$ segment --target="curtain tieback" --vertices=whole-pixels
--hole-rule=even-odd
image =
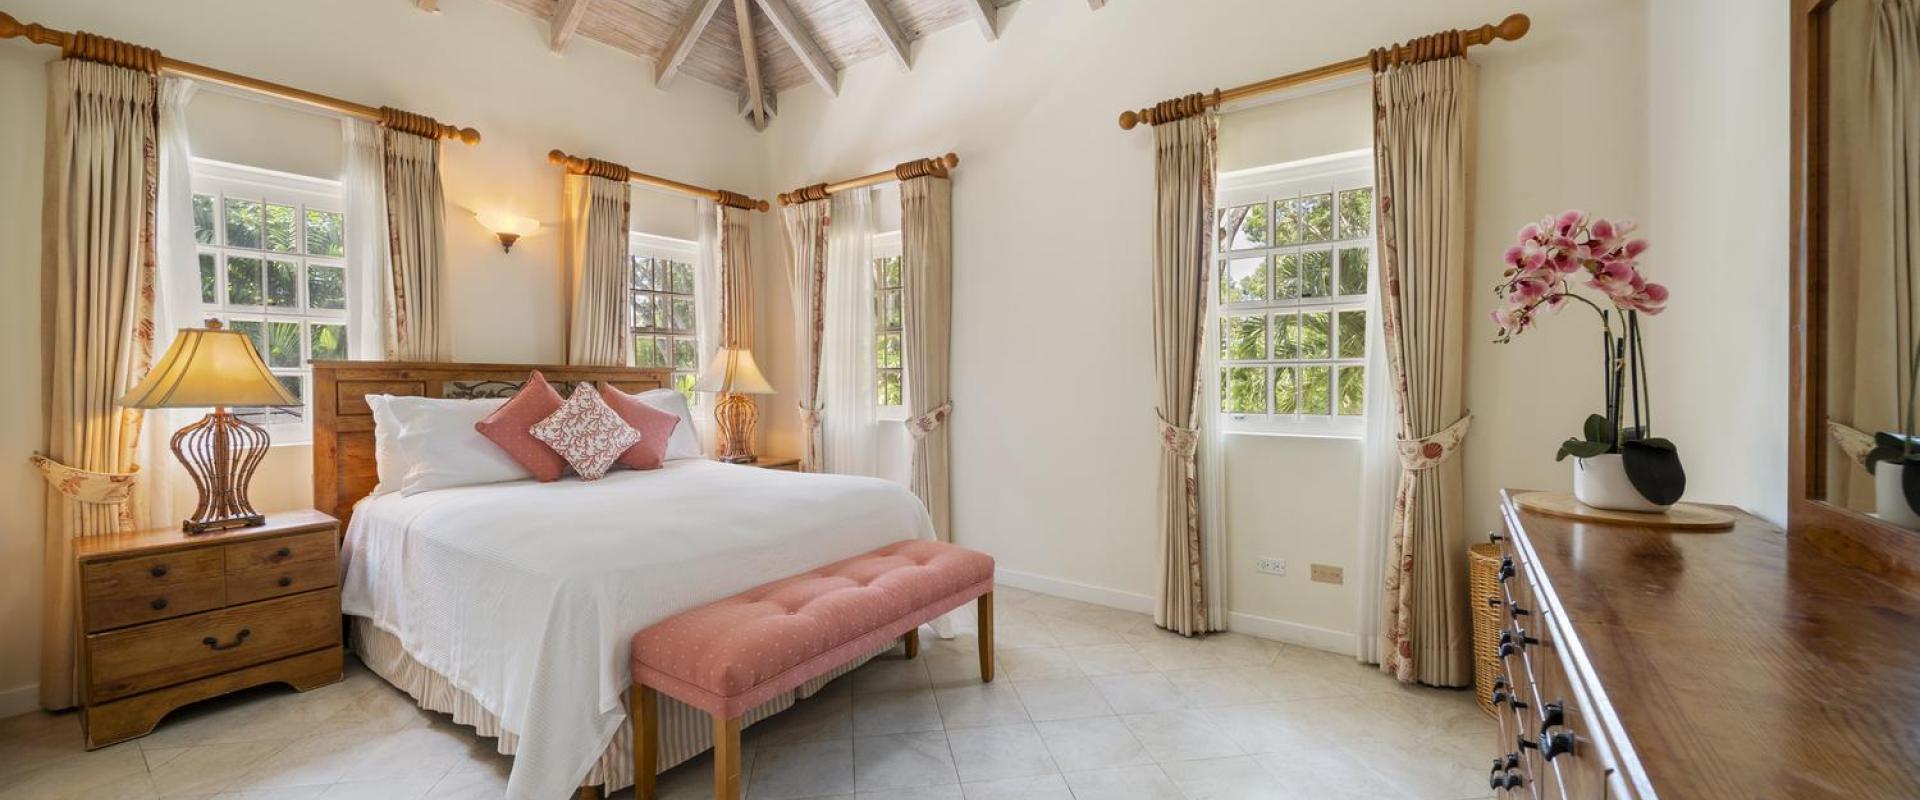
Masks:
[[[945,424],[952,411],[952,403],[949,401],[925,413],[908,419],[907,424],[910,432],[916,441],[924,438]]]
[[[1184,458],[1191,458],[1196,454],[1199,435],[1197,429],[1176,426],[1166,420],[1165,416],[1156,411],[1160,425],[1160,433],[1164,448],[1175,455]]]
[[[77,502],[100,505],[116,505],[126,502],[133,493],[138,467],[127,473],[108,473],[88,471],[65,465],[36,453],[30,460],[39,469],[47,482],[63,495]]]
[[[1864,467],[1869,453],[1874,448],[1874,436],[1839,422],[1828,419],[1829,435],[1847,456]]]
[[[1456,452],[1463,441],[1470,426],[1472,416],[1469,412],[1441,431],[1423,438],[1397,440],[1397,446],[1403,468],[1410,471],[1420,471],[1434,468],[1445,462]]]
[[[810,431],[818,427],[824,407],[817,405],[811,407],[802,403],[797,405],[802,423],[804,428]]]

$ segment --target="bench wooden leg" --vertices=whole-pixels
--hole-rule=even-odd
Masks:
[[[601,786],[581,786],[576,790],[575,800],[600,800],[604,797]]]
[[[978,644],[981,677],[984,682],[991,683],[994,678],[993,611],[993,592],[987,592],[977,600]]]
[[[653,800],[656,796],[656,781],[658,769],[658,709],[659,703],[657,690],[636,683],[630,689],[630,716],[633,727],[633,751],[635,800]]]
[[[726,719],[713,717],[714,758],[714,800],[740,800],[742,783],[741,766],[741,717]]]
[[[919,631],[916,627],[914,630],[910,631],[902,637],[904,649],[905,658],[910,660],[918,656],[919,644]]]

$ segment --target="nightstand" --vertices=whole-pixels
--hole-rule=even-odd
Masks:
[[[341,680],[343,663],[337,520],[316,510],[268,515],[265,525],[190,536],[175,528],[76,539],[80,629],[83,635],[80,663],[81,719],[89,750],[147,734],[171,711],[196,701],[263,684],[284,683],[301,692]]]
[[[763,456],[753,462],[745,462],[738,465],[785,471],[800,472],[800,459],[791,457],[775,457]]]

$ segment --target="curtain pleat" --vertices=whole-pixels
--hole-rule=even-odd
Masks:
[[[569,364],[626,366],[632,354],[632,327],[629,314],[632,276],[628,261],[628,239],[631,183],[594,176],[567,174],[563,182],[563,257],[569,300],[567,358]]]
[[[440,140],[387,128],[383,130],[384,179],[390,259],[383,300],[386,319],[387,358],[402,361],[444,361],[450,359],[449,332],[443,309],[444,216],[445,212],[439,162]]]
[[[753,303],[750,232],[748,210],[718,204],[719,295],[720,325],[720,345],[731,348],[751,348]]]
[[[796,369],[800,376],[799,401],[803,443],[800,470],[807,472],[821,471],[823,455],[820,430],[822,410],[819,393],[825,321],[828,233],[832,221],[830,200],[822,199],[782,207],[782,218],[797,348]]]
[[[700,366],[704,367],[717,351],[722,340],[720,287],[724,284],[721,251],[721,206],[710,200],[697,198],[694,202],[698,229],[699,260],[695,265],[694,288],[696,339]],[[712,414],[706,408],[711,402],[705,393],[694,393],[694,421],[704,453],[714,455],[717,438]]]
[[[346,217],[346,256],[352,269],[347,270],[349,309],[348,352],[353,359],[378,360],[389,357],[385,308],[389,305],[387,286],[391,280],[391,253],[388,232],[383,128],[372,121],[350,117],[342,119],[344,170],[342,182]]]
[[[78,60],[61,60],[50,64],[43,217],[43,369],[47,423],[44,456],[59,464],[91,473],[136,472],[143,417],[138,410],[120,408],[114,401],[146,373],[153,356],[156,280],[154,229],[159,163],[156,77],[139,71]],[[41,704],[48,709],[68,708],[77,702],[73,541],[136,526],[129,504],[82,504],[50,485],[46,490],[40,686]]]
[[[830,198],[832,224],[829,228],[824,330],[821,354],[819,404],[825,412],[820,423],[822,470],[830,473],[879,476],[876,381],[877,371],[874,356],[873,206],[871,189],[836,193]]]
[[[937,534],[944,542],[952,539],[948,418],[951,414],[950,363],[952,268],[951,181],[943,176],[920,176],[901,182],[902,210],[904,377],[908,432],[914,440],[910,488],[926,504]]]
[[[152,352],[165,353],[178,328],[203,326],[198,316],[199,293],[197,244],[192,210],[191,147],[186,111],[199,85],[188,78],[164,76],[159,79],[157,188],[155,213],[156,297],[152,319],[153,336]],[[175,488],[191,485],[183,469],[169,456],[172,432],[199,415],[196,411],[175,409],[147,410],[142,441],[142,477],[136,484],[133,501],[135,518],[142,527],[164,527],[178,524],[182,514],[175,513]]]
[[[1215,191],[1217,113],[1210,110],[1155,126],[1156,221],[1153,256],[1153,314],[1154,362],[1161,441],[1158,502],[1160,542],[1154,612],[1156,625],[1187,636],[1218,629],[1217,615],[1208,610],[1206,551],[1201,514],[1200,475],[1197,460],[1202,354],[1208,310],[1209,246]]]
[[[1460,57],[1392,67],[1374,77],[1375,145],[1383,334],[1392,378],[1403,468],[1395,501],[1383,594],[1387,648],[1380,666],[1400,681],[1462,687],[1474,680],[1470,660],[1470,620],[1466,604],[1466,543],[1461,460],[1456,456],[1469,420],[1464,413],[1464,308],[1475,92],[1473,65]]]

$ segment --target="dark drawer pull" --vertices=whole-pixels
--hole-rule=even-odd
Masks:
[[[1489,774],[1489,787],[1495,791],[1517,789],[1524,785],[1524,778],[1516,772],[1500,772],[1496,771]]]
[[[1491,694],[1491,703],[1496,706],[1504,703],[1514,710],[1525,710],[1529,706],[1518,699],[1518,695],[1505,689],[1496,689]]]
[[[150,602],[150,609],[157,611],[166,609],[168,605],[168,601],[164,598],[157,598]]]
[[[274,556],[279,559],[284,559],[290,556],[292,552],[289,547],[282,547],[275,551]]]
[[[215,651],[227,650],[237,647],[244,643],[251,634],[250,629],[242,629],[237,632],[235,639],[229,644],[220,644],[216,638],[211,636],[203,638],[202,644]]]
[[[1489,531],[1487,535],[1488,541],[1491,543],[1497,543],[1505,539],[1505,536],[1495,531]]]
[[[1569,732],[1562,731],[1550,733],[1542,733],[1539,738],[1538,748],[1544,758],[1550,761],[1559,755],[1569,754],[1573,751],[1575,743],[1575,735]]]
[[[1511,556],[1503,556],[1498,573],[1498,578],[1499,582],[1503,583],[1513,577],[1515,573],[1514,565]]]
[[[1542,722],[1540,726],[1540,731],[1544,736],[1550,728],[1561,726],[1565,724],[1564,704],[1560,702],[1546,703],[1542,708]]]
[[[1507,770],[1518,769],[1520,762],[1518,752],[1510,752],[1494,760],[1494,768],[1497,770]]]
[[[1539,749],[1539,742],[1523,734],[1516,737],[1516,745],[1521,749]]]
[[[155,578],[161,578],[166,576],[170,570],[163,564],[153,566],[150,570],[150,575]]]
[[[283,576],[277,580],[277,585],[280,587],[289,587],[293,583],[292,578]]]

